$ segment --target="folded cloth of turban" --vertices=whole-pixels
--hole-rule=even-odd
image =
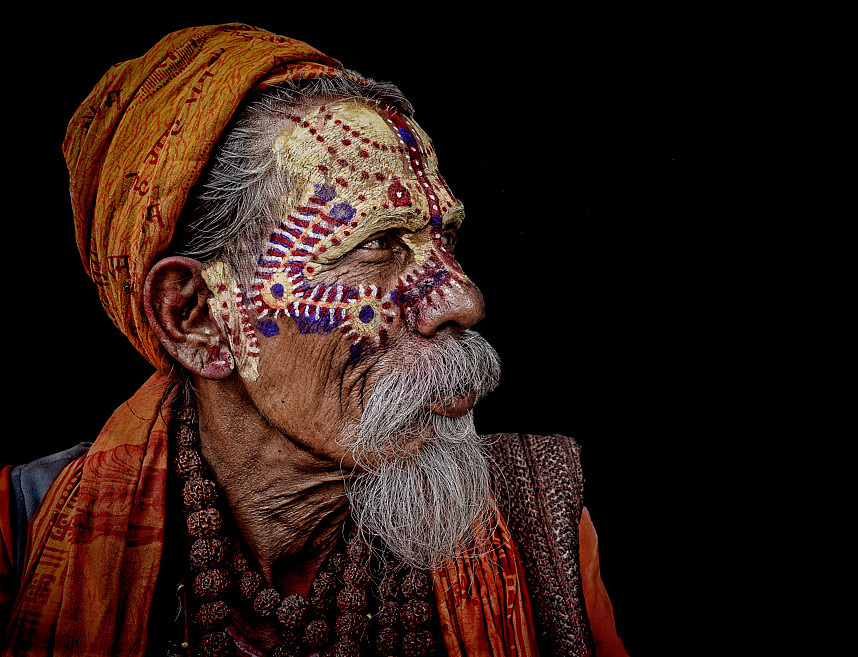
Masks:
[[[86,269],[97,285],[102,303],[114,322],[150,362],[161,368],[166,356],[147,323],[140,295],[149,266],[167,249],[187,197],[217,140],[248,91],[283,81],[345,74],[337,61],[300,42],[240,24],[188,28],[165,37],[141,58],[113,66],[75,114],[64,142],[78,245]],[[67,466],[51,486],[30,524],[26,555],[3,655],[145,655],[150,608],[163,552],[167,469],[166,374],[160,371],[114,414],[90,450]],[[449,654],[536,655],[530,608],[519,557],[500,515],[497,530],[490,540],[491,551],[476,560],[455,560],[435,574],[436,596]],[[8,577],[0,577],[0,602],[15,594],[3,589]]]
[[[164,351],[145,319],[142,299],[143,283],[148,270],[169,245],[187,197],[218,140],[248,91],[285,81],[346,74],[340,63],[302,42],[243,25],[229,24],[184,29],[166,36],[141,58],[114,65],[86,98],[71,121],[62,147],[70,174],[70,188],[77,243],[86,271],[97,285],[100,299],[111,319],[145,357],[157,367],[166,366]]]

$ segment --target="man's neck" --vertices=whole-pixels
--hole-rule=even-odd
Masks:
[[[334,545],[349,511],[339,466],[310,453],[271,426],[235,387],[197,380],[200,440],[203,456],[212,470],[238,529],[252,554],[256,557],[263,576],[283,593],[298,592],[308,584],[307,577],[312,577],[313,564]]]

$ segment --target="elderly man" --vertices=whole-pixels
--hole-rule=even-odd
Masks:
[[[64,142],[79,250],[109,316],[159,372],[114,414],[95,442],[2,473],[2,600],[9,625],[3,654],[396,655],[624,655],[599,575],[594,533],[581,500],[581,476],[575,443],[561,436],[478,436],[470,408],[498,383],[498,356],[472,328],[483,316],[483,298],[453,256],[464,211],[440,174],[433,144],[413,119],[411,107],[396,88],[365,79],[303,43],[241,24],[187,29],[167,36],[140,59],[113,66],[75,114]]]

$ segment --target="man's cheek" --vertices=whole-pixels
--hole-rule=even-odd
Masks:
[[[346,321],[342,325],[342,331],[346,339],[352,341],[353,347],[359,347],[364,343],[370,343],[382,347],[387,344],[389,327],[395,322],[398,315],[398,311],[391,299],[389,293],[382,295],[381,291],[374,285],[366,286],[360,285],[358,289],[358,295],[349,309]]]
[[[258,378],[258,362],[260,350],[253,324],[250,320],[244,292],[238,284],[229,266],[221,262],[215,262],[201,273],[212,294],[208,301],[210,315],[220,332],[228,341],[228,350],[233,356],[229,359],[219,350],[218,354],[212,356],[212,362],[208,365],[218,368],[230,365],[230,360],[243,378],[254,381]],[[226,361],[222,366],[221,361]]]

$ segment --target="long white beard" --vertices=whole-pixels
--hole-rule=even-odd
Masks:
[[[478,400],[497,386],[500,370],[498,355],[478,333],[467,331],[459,336],[436,337],[430,349],[377,381],[364,405],[361,421],[345,433],[351,453],[358,467],[358,473],[346,478],[346,492],[351,504],[353,519],[367,540],[377,537],[400,562],[421,569],[434,569],[450,557],[480,551],[478,537],[492,520],[490,469],[482,440],[475,431],[472,411],[455,419],[427,411],[426,403],[448,400],[474,392]],[[422,438],[424,442],[415,448],[415,440]]]

